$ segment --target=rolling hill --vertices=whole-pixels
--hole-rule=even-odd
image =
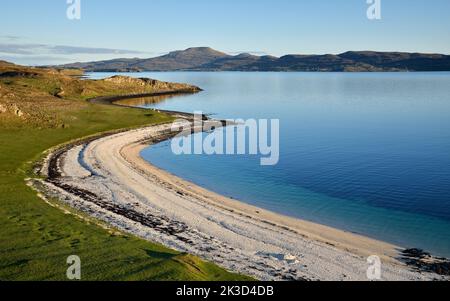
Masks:
[[[267,56],[257,56],[245,53],[233,56],[207,47],[200,47],[196,48],[190,48],[183,51],[175,51],[159,57],[144,59],[117,59],[104,61],[68,64],[57,67],[64,68],[84,69],[89,72],[114,72],[167,71],[302,71],[343,72],[375,72],[398,71],[450,71],[450,55],[394,52],[355,51],[351,51],[336,55],[329,54],[323,55],[286,55],[281,57]]]

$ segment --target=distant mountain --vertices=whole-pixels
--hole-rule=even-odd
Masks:
[[[95,71],[112,72],[147,71],[321,71],[350,72],[363,71],[367,72],[384,71],[450,71],[450,56],[439,54],[406,53],[394,52],[351,51],[336,55],[288,55],[280,57],[268,56],[257,56],[245,53],[233,56],[207,47],[191,48],[182,51],[176,51],[159,57],[146,59],[117,59],[105,61],[82,63],[77,63],[59,66],[61,68],[72,68],[83,69],[89,72]]]
[[[90,71],[105,71],[103,72],[113,71],[117,72],[124,71],[166,71],[187,70],[192,69],[216,60],[230,56],[226,54],[207,47],[201,47],[197,48],[190,48],[183,51],[175,51],[163,56],[147,59],[116,59],[104,61],[81,63],[77,63],[60,66],[57,67],[72,68],[79,68],[89,72]]]

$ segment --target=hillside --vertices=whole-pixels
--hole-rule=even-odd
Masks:
[[[173,251],[158,244],[152,243],[101,225],[77,212],[55,199],[43,200],[27,185],[25,179],[38,176],[34,173],[35,162],[40,160],[47,149],[78,139],[105,132],[173,121],[171,116],[143,109],[132,109],[116,106],[92,104],[85,99],[95,96],[187,89],[198,90],[193,86],[169,83],[146,79],[133,79],[126,77],[114,77],[104,80],[83,80],[78,77],[82,74],[79,70],[60,70],[24,67],[0,61],[0,239],[3,243],[0,255],[0,280],[66,280],[67,257],[76,254],[82,260],[82,280],[248,280],[248,277],[233,274],[191,255]]]
[[[86,80],[81,78],[82,71],[77,69],[67,70],[61,70],[38,68],[31,68],[19,66],[5,62],[0,62],[0,111],[4,115],[8,113],[12,113],[28,123],[35,123],[41,126],[45,123],[51,126],[62,126],[58,114],[50,113],[58,107],[65,108],[78,104],[72,100],[83,100],[100,96],[112,96],[136,94],[145,94],[157,92],[183,91],[187,93],[201,91],[198,87],[185,84],[163,82],[151,79],[116,76],[100,80]]]
[[[245,53],[233,56],[205,47],[199,48],[192,48],[182,51],[176,51],[159,57],[147,59],[118,59],[107,61],[68,64],[58,67],[82,69],[86,71],[108,71],[112,72],[145,71],[309,71],[357,72],[416,71],[450,71],[450,55],[391,52],[351,51],[336,55],[287,55],[279,58],[271,56],[257,56]]]

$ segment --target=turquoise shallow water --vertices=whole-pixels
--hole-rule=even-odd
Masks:
[[[280,161],[277,166],[261,167],[257,156],[177,156],[172,153],[168,141],[148,148],[141,153],[145,159],[164,169],[214,191],[276,212],[340,228],[407,247],[420,247],[439,255],[450,257],[450,73],[183,73],[140,73],[128,75],[195,84],[206,90],[199,94],[174,98],[155,104],[146,105],[157,108],[192,112],[197,109],[221,118],[280,118],[281,133]],[[90,77],[101,78],[112,74],[94,73]]]

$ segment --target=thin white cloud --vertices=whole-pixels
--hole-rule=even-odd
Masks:
[[[13,62],[18,64],[33,65],[49,65],[67,63],[78,61],[91,61],[112,59],[119,58],[150,57],[154,53],[131,50],[93,47],[82,47],[63,45],[52,45],[33,43],[18,43],[11,40],[14,38],[20,39],[20,37],[9,36],[0,36],[0,59]],[[6,41],[8,37],[10,38],[10,41]]]
[[[86,47],[81,47],[61,45],[30,44],[6,43],[0,43],[0,53],[8,54],[21,55],[39,55],[44,54],[65,55],[88,54],[112,54],[116,55],[121,54],[126,55],[135,54],[135,55],[144,53],[140,51],[119,49],[102,48]]]
[[[0,60],[11,62],[16,64],[25,65],[35,66],[40,65],[50,65],[70,63],[72,61],[69,59],[64,57],[46,56],[38,56],[28,55],[24,56],[14,55],[1,55],[0,53]]]
[[[0,40],[13,41],[17,41],[21,39],[22,39],[22,37],[13,35],[0,35]]]

